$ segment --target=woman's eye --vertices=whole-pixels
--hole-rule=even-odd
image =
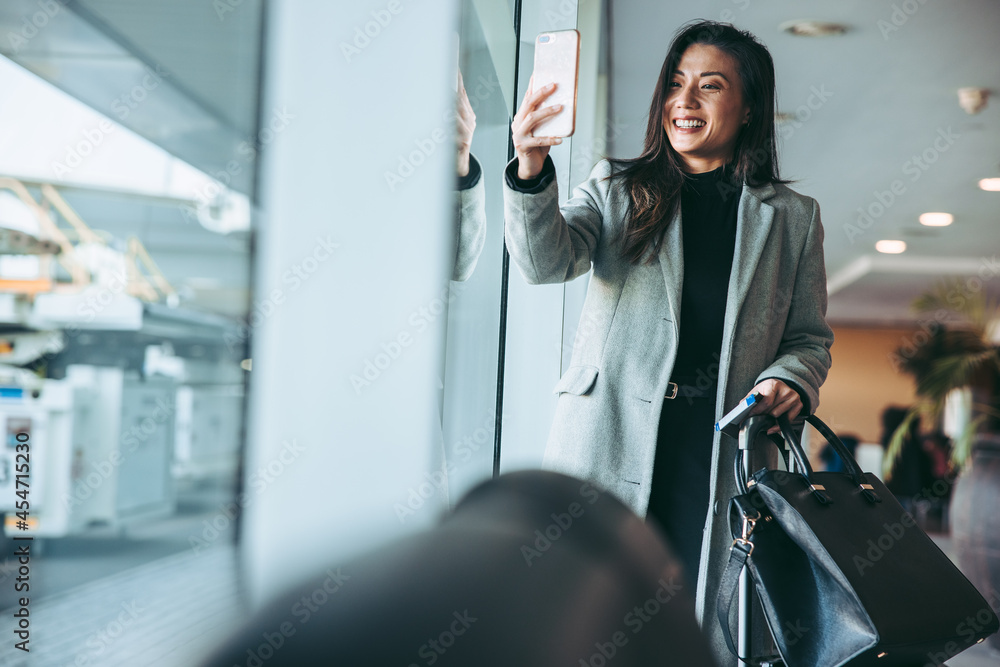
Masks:
[[[668,87],[680,87],[680,83],[675,81],[674,82],[670,82],[668,85]]]
[[[718,90],[719,89],[717,85],[711,84],[706,84],[701,87],[708,89]]]

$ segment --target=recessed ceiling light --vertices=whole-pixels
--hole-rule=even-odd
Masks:
[[[954,219],[953,215],[945,212],[925,212],[919,216],[919,220],[922,225],[934,227],[942,227],[951,225]]]
[[[810,20],[792,20],[781,24],[778,29],[797,36],[816,37],[839,35],[844,33],[848,30],[847,26],[843,24]]]
[[[906,250],[906,242],[899,240],[880,240],[876,242],[875,247],[878,252],[888,254],[900,254]]]
[[[1000,178],[984,178],[979,181],[979,187],[986,191],[1000,191]]]

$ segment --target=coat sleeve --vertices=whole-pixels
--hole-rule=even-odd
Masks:
[[[758,376],[755,384],[767,379],[780,379],[804,393],[805,413],[814,413],[819,403],[818,390],[825,380],[831,364],[830,348],[833,342],[833,333],[826,321],[827,299],[826,276],[823,247],[824,234],[818,204],[813,200],[812,216],[804,245],[798,261],[788,314],[776,358],[773,363]]]
[[[518,191],[511,187],[508,174],[517,172],[517,157],[507,165],[503,185],[505,213],[505,237],[509,253],[528,284],[541,284],[566,282],[587,273],[590,269],[601,237],[610,182],[607,178],[611,173],[611,164],[604,159],[594,167],[588,180],[574,189],[572,198],[560,207],[557,182],[555,178],[540,192],[533,194]]]
[[[486,236],[485,188],[480,165],[474,156],[470,156],[470,173],[466,180],[472,183],[466,188],[459,187],[455,194],[457,226],[455,237],[455,259],[452,281],[465,281],[472,275],[484,247]]]

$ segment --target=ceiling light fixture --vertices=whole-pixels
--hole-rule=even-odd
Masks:
[[[820,37],[840,35],[848,31],[848,26],[843,24],[810,20],[792,20],[779,25],[779,29],[796,36],[813,37]]]
[[[886,254],[899,254],[905,251],[907,246],[905,242],[900,240],[880,240],[876,242],[875,247],[878,252]]]
[[[951,225],[954,221],[954,217],[952,214],[943,212],[925,212],[919,216],[919,220],[922,225],[933,227],[943,227]]]
[[[989,89],[976,87],[967,87],[958,89],[958,95],[959,103],[962,109],[971,115],[977,114],[986,107],[990,91]]]
[[[995,178],[985,178],[980,180],[978,184],[981,189],[985,191],[1000,191],[1000,178],[993,177]]]

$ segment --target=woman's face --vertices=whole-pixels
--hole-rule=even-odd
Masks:
[[[684,52],[676,70],[668,81],[668,93],[663,112],[663,126],[670,144],[683,160],[686,172],[697,173],[711,171],[725,164],[731,159],[738,134],[749,116],[749,108],[744,102],[735,59],[717,47],[703,44],[693,44]]]

